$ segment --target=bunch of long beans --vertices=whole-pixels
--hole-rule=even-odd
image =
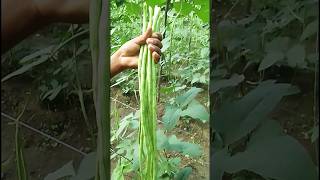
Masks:
[[[139,151],[140,173],[140,179],[151,180],[155,180],[157,177],[157,154],[156,131],[157,113],[156,111],[157,107],[156,103],[157,97],[156,86],[157,88],[157,67],[153,59],[150,51],[146,44],[140,48],[139,60],[138,65],[139,86],[140,98],[140,115],[139,138]],[[150,7],[147,10],[147,6],[145,3],[143,6],[143,26],[142,31],[145,32],[148,27],[152,27],[152,32],[159,32],[160,28],[159,26],[160,22],[160,7],[156,6],[154,8]],[[149,21],[146,20],[149,16]]]

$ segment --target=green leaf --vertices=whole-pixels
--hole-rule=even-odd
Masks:
[[[212,179],[217,180],[222,180],[223,175],[225,171],[227,164],[226,166],[226,161],[229,160],[230,156],[228,153],[228,152],[227,148],[225,148],[221,150],[213,153],[210,158],[211,158],[212,165],[210,165],[210,170],[212,173]],[[213,148],[213,152],[214,151],[217,149]]]
[[[277,126],[271,124],[275,123],[270,120],[268,128],[263,127],[258,129],[257,133],[260,137],[264,135],[263,139],[259,138],[255,138],[254,142],[250,142],[247,148],[244,152],[238,153],[236,154],[226,161],[227,166],[225,166],[226,172],[233,173],[237,172],[244,169],[254,172],[264,177],[273,179],[286,180],[301,180],[303,179],[314,180],[318,179],[316,168],[313,163],[307,152],[301,144],[293,138],[289,136],[282,134]],[[272,129],[272,127],[276,128],[278,129]]]
[[[45,180],[56,180],[60,178],[71,177],[75,176],[75,173],[73,165],[72,166],[73,162],[71,161],[70,161],[59,169],[54,172],[47,175],[44,179]]]
[[[54,46],[49,46],[49,47],[42,49],[39,50],[31,54],[26,56],[20,60],[20,63],[26,63],[33,59],[42,55],[46,55],[51,52]]]
[[[90,179],[94,177],[96,172],[96,154],[97,153],[94,152],[90,153],[83,158],[77,171],[77,173],[75,177],[71,178],[71,180],[86,180]]]
[[[181,112],[181,116],[188,116],[193,118],[194,119],[198,119],[202,121],[203,122],[207,122],[209,119],[209,114],[204,106],[199,103],[198,101],[194,100],[193,100],[184,111]]]
[[[213,126],[217,132],[221,133],[226,146],[240,139],[246,135],[259,125],[262,121],[266,120],[267,116],[280,101],[283,96],[294,94],[300,92],[297,88],[288,84],[280,83],[276,83],[273,81],[264,81],[257,87],[239,100],[231,102],[226,102],[222,104],[221,108],[217,111],[213,113],[213,119],[215,119]]]
[[[203,89],[194,87],[193,87],[187,91],[187,92],[182,95],[177,97],[176,99],[176,103],[181,107],[183,107],[190,103],[198,94],[199,93],[202,91],[203,91]]]
[[[190,12],[194,11],[194,8],[192,4],[185,2],[181,1],[179,2],[174,2],[173,5],[174,9],[178,12],[180,11],[180,12],[183,16],[187,16],[191,13]]]
[[[31,63],[24,65],[22,67],[15,71],[9,74],[2,78],[1,82],[3,82],[15,76],[22,74],[27,71],[31,70],[32,68],[45,62],[49,59],[48,56],[43,56],[39,58]]]
[[[167,137],[162,130],[157,130],[157,149],[160,150],[164,150],[168,145],[168,139]]]
[[[305,62],[305,51],[304,46],[303,46],[300,44],[296,44],[290,49],[288,51],[286,55],[288,59],[288,62],[289,66],[293,67],[302,66]]]
[[[68,86],[68,82],[66,82],[62,85],[58,85],[60,86],[54,88],[51,92],[51,95],[47,98],[51,101],[58,95],[60,91]]]
[[[184,168],[180,170],[180,171],[175,174],[174,180],[188,180],[188,178],[192,171],[192,168],[190,167],[184,167]]]
[[[208,23],[209,21],[209,1],[203,0],[195,0],[194,3],[194,4],[199,5],[201,6],[200,10],[196,10],[196,13],[199,18],[205,23]]]
[[[172,130],[175,126],[181,115],[182,109],[178,107],[173,105],[167,105],[165,109],[165,113],[162,118],[163,123],[166,130]]]
[[[266,44],[265,51],[268,52],[286,52],[288,48],[289,44],[290,38],[286,37],[277,37],[275,38],[271,41],[267,43]]]
[[[282,52],[269,52],[265,57],[260,64],[258,71],[261,71],[268,68],[284,58],[284,53]]]
[[[142,10],[141,9],[141,8],[138,4],[130,2],[126,2],[125,5],[126,5],[126,9],[129,15],[131,16],[135,15],[140,14]]]
[[[166,148],[167,150],[172,151],[176,151],[188,156],[197,157],[201,155],[202,153],[200,145],[186,142],[181,141],[174,135],[173,135],[168,138],[168,145]]]
[[[220,90],[221,89],[229,87],[233,87],[238,85],[240,83],[245,79],[245,76],[241,74],[242,75],[234,74],[230,77],[232,78],[227,79],[217,80],[216,82],[212,83],[211,87],[211,91],[214,93]]]
[[[157,140],[158,138],[157,146],[158,150],[165,150],[172,151],[176,151],[185,155],[196,157],[200,156],[202,153],[201,146],[197,144],[190,143],[179,140],[175,135],[168,137],[164,134],[162,130],[158,130],[157,133]]]
[[[302,41],[313,35],[317,33],[319,24],[318,25],[318,20],[316,20],[312,22],[306,26],[300,38],[300,41]]]
[[[123,170],[124,172],[124,166],[123,164],[118,162],[116,167],[113,171],[111,176],[111,180],[125,180]]]
[[[165,3],[167,1],[165,0],[146,0],[146,3],[150,6],[161,5]]]

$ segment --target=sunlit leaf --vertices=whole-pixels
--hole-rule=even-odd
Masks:
[[[194,119],[198,119],[202,121],[203,122],[205,122],[209,120],[209,114],[204,106],[197,101],[195,100],[194,100],[188,105],[187,109],[186,109],[181,112],[181,116],[188,116],[193,118]]]
[[[162,118],[163,123],[166,130],[172,130],[175,126],[181,115],[182,109],[178,107],[173,105],[167,105],[165,109],[165,113]]]
[[[183,154],[188,156],[197,157],[201,155],[202,153],[201,147],[200,145],[182,141],[179,139],[174,135],[168,137],[164,134],[162,130],[158,130],[157,133],[157,137],[158,141],[157,144],[158,150],[162,150],[175,151]]]
[[[166,1],[167,0],[146,0],[146,3],[151,6],[160,5],[164,4]]]
[[[184,107],[185,106],[193,100],[198,94],[199,93],[202,91],[203,91],[203,89],[194,87],[193,87],[187,91],[187,92],[182,95],[177,97],[176,100],[177,104],[181,107]]]
[[[188,16],[190,12],[194,11],[194,8],[192,4],[182,1],[178,2],[174,2],[173,5],[173,6],[176,11],[181,13],[182,15],[187,16]]]

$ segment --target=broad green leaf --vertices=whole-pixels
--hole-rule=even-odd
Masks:
[[[297,44],[292,47],[292,48],[288,50],[286,55],[288,59],[288,62],[289,66],[294,67],[301,67],[305,62],[305,48],[301,44]]]
[[[195,100],[194,100],[188,105],[187,109],[186,109],[181,112],[181,116],[188,116],[193,118],[194,119],[198,119],[202,121],[203,122],[207,122],[209,119],[209,114],[204,106],[197,101]]]
[[[45,180],[56,180],[62,178],[71,177],[75,176],[75,172],[74,170],[73,163],[74,162],[70,161],[59,169],[54,172],[47,175],[44,179]]]
[[[94,177],[96,172],[96,154],[97,153],[94,152],[90,153],[83,158],[77,171],[77,172],[76,176],[71,178],[71,180],[86,180],[90,179]]]
[[[165,0],[146,0],[146,3],[150,6],[161,5],[165,3],[167,1]]]
[[[216,131],[222,134],[223,139],[225,144],[228,145],[238,140],[246,135],[258,126],[262,122],[266,119],[267,116],[280,101],[283,96],[294,94],[300,92],[297,88],[288,84],[278,83],[274,83],[274,81],[263,81],[259,86],[252,90],[245,96],[238,100],[231,102],[225,102],[218,111],[213,113],[213,119],[216,119],[213,122],[213,126]]]
[[[180,171],[175,174],[174,180],[188,180],[188,178],[192,171],[192,168],[190,167],[184,167],[184,168],[180,170]]]
[[[232,156],[228,153],[226,148],[215,153],[212,157],[214,159],[212,167],[214,179],[221,180],[224,172],[235,173],[246,170],[256,173],[267,179],[292,180],[301,180],[303,179],[314,180],[318,178],[316,168],[308,154],[301,144],[291,137],[284,134],[278,122],[268,119],[253,135],[248,144],[247,149]]]
[[[165,113],[162,118],[163,123],[166,130],[172,130],[175,126],[181,115],[182,109],[174,105],[167,105],[165,109]]]
[[[316,20],[312,22],[306,26],[300,38],[300,41],[302,41],[313,35],[317,33],[319,25],[318,22],[318,20]]]
[[[270,53],[275,52],[286,52],[288,48],[289,44],[290,38],[286,37],[277,37],[275,38],[271,41],[267,43],[266,44],[265,51]]]
[[[31,70],[32,68],[45,62],[50,58],[47,56],[41,56],[40,58],[36,60],[31,63],[24,65],[22,67],[15,71],[9,74],[2,78],[1,82],[3,82],[15,76],[22,74],[27,71]]]
[[[168,139],[167,137],[162,130],[157,130],[157,148],[158,150],[162,150],[166,148],[168,145]]]
[[[196,13],[199,18],[205,23],[208,23],[209,21],[209,8],[203,8],[205,9],[201,8],[201,10],[197,10]]]
[[[183,107],[190,103],[198,94],[199,93],[202,91],[204,91],[200,88],[192,87],[192,88],[187,91],[187,92],[182,95],[177,97],[176,99],[176,103],[181,107]]]
[[[167,150],[172,151],[176,151],[189,156],[196,157],[200,156],[202,152],[201,149],[200,145],[186,142],[181,141],[174,135],[173,135],[168,138],[168,145],[166,148]]]
[[[195,0],[194,3],[194,4],[199,5],[201,6],[200,10],[196,10],[196,13],[199,18],[205,23],[208,23],[209,21],[209,9],[210,9],[209,5],[209,1],[205,0]]]
[[[135,3],[129,2],[127,2],[125,3],[127,11],[129,14],[129,16],[138,15],[139,15],[142,10],[141,9],[139,5]]]
[[[233,173],[237,172],[244,169],[254,172],[264,177],[273,179],[286,180],[301,180],[303,179],[314,180],[318,179],[316,168],[313,163],[307,152],[301,144],[293,138],[289,136],[281,134],[281,132],[277,132],[279,130],[272,130],[271,126],[267,128],[262,132],[258,132],[264,128],[260,128],[257,133],[260,137],[264,135],[264,138],[256,138],[254,142],[249,143],[247,149],[243,152],[236,154],[226,161],[226,172]]]
[[[222,178],[224,174],[226,167],[225,168],[226,164],[225,166],[226,161],[230,158],[230,155],[228,153],[227,148],[226,148],[219,151],[212,153],[214,154],[210,156],[212,164],[211,166],[210,164],[210,170],[212,173],[212,179],[217,180],[222,180]],[[214,151],[217,149],[213,148],[213,152]]]
[[[261,71],[266,69],[270,67],[276,63],[277,62],[283,59],[284,57],[284,53],[282,52],[269,52],[265,57],[260,64],[258,72],[259,71]]]
[[[175,151],[189,156],[196,157],[200,156],[202,153],[201,146],[197,144],[190,143],[179,140],[175,135],[168,137],[164,134],[162,130],[158,130],[157,133],[157,140],[158,138],[157,146],[158,150],[162,150]]]
[[[194,8],[192,4],[185,2],[181,1],[179,2],[175,2],[174,1],[173,6],[176,11],[181,13],[182,15],[187,16],[188,16],[190,12],[194,11]]]
[[[232,78],[226,79],[218,80],[212,83],[211,88],[211,92],[214,93],[220,90],[221,89],[228,87],[232,87],[236,86],[240,83],[245,79],[245,76],[241,74],[242,75],[234,74],[230,77]]]

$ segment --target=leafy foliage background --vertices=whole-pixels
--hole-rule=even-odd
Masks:
[[[310,157],[318,156],[310,153],[301,143],[285,132],[278,119],[273,119],[272,113],[281,107],[281,102],[291,97],[306,97],[309,91],[295,80],[299,74],[308,74],[303,78],[312,78],[314,83],[305,83],[311,90],[311,96],[315,99],[318,93],[316,87],[318,72],[318,0],[302,1],[296,0],[264,1],[244,1],[230,0],[228,1],[214,1],[216,16],[215,32],[213,36],[213,44],[212,67],[210,77],[210,92],[211,102],[213,102],[210,121],[212,130],[211,175],[212,179],[276,179],[280,180],[309,179],[318,179],[317,162]],[[309,130],[308,140],[312,143],[318,141],[318,117],[316,110],[317,104],[314,100],[313,107],[315,112],[311,119],[306,120],[305,124],[314,124]],[[312,147],[318,150],[316,142]]]

